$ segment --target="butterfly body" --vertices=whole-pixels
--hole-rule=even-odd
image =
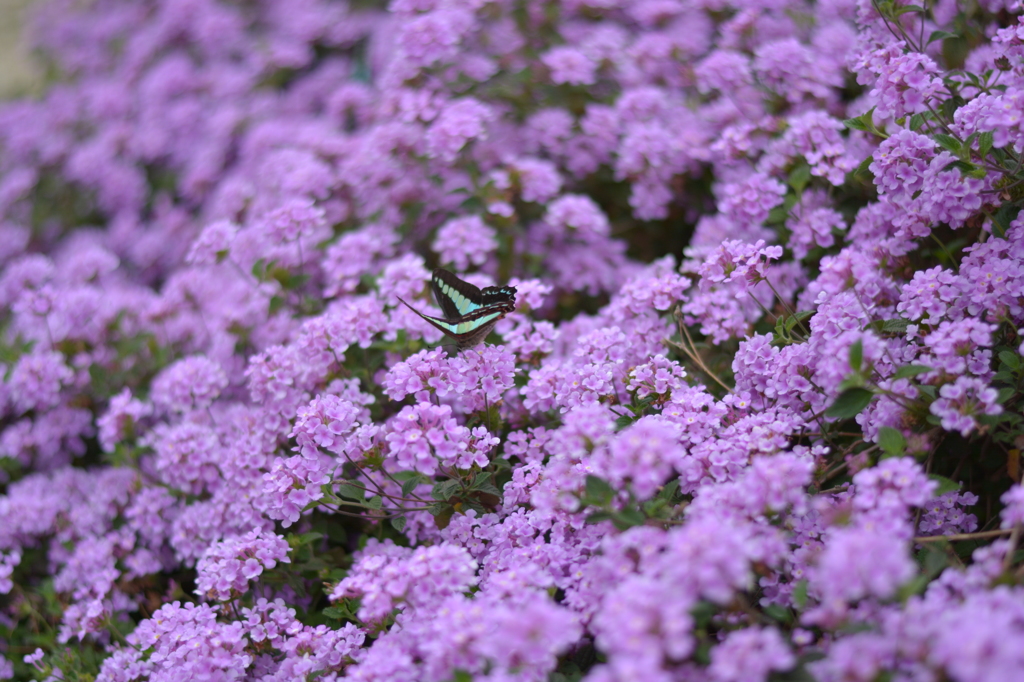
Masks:
[[[484,340],[499,320],[515,309],[516,288],[511,286],[489,287],[480,289],[444,269],[437,269],[432,273],[431,286],[436,300],[445,317],[434,317],[423,314],[400,298],[401,302],[422,318],[449,337],[455,340],[460,350],[474,346]]]

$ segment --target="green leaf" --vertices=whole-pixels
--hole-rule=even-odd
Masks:
[[[923,124],[925,120],[924,116],[919,113],[911,116],[909,123],[909,127],[911,131],[916,131],[920,129]]]
[[[918,552],[915,558],[921,566],[925,577],[929,580],[935,577],[950,565],[950,556],[944,549],[941,542],[925,544],[920,552]]]
[[[797,667],[784,672],[773,672],[768,679],[772,682],[817,682],[818,678],[813,675],[802,664]],[[809,654],[801,655],[801,662],[811,662],[824,658],[824,654],[819,653],[816,658]]]
[[[936,133],[931,138],[942,148],[955,154],[960,154],[963,146],[960,140],[950,135],[940,133]]]
[[[611,513],[604,511],[594,511],[585,517],[585,524],[592,525],[611,519]]]
[[[864,386],[864,378],[858,374],[850,374],[838,385],[837,390],[839,393],[843,393],[849,389]]]
[[[460,487],[459,481],[449,479],[444,481],[439,482],[434,485],[431,494],[434,500],[446,501],[453,497]]]
[[[788,216],[788,209],[783,206],[776,206],[770,210],[768,217],[766,220],[766,224],[771,225],[775,225],[784,223]]]
[[[642,525],[646,520],[643,514],[637,509],[628,509],[618,512],[614,512],[611,516],[613,524],[620,530],[627,530],[630,528]]]
[[[875,132],[875,127],[873,121],[874,106],[872,109],[858,117],[844,120],[843,125],[851,130],[856,130],[868,132]]]
[[[902,334],[906,332],[907,328],[911,324],[910,320],[903,318],[893,318],[883,322],[881,331],[888,333],[898,333]]]
[[[323,615],[332,620],[346,620],[350,613],[345,609],[335,606],[331,606],[323,609],[322,611]]]
[[[938,487],[933,495],[938,496],[951,492],[956,491],[960,489],[960,484],[945,477],[935,474],[929,474],[928,478],[938,483]]]
[[[933,371],[933,368],[922,365],[908,365],[898,368],[894,375],[894,379],[909,378],[924,373]]]
[[[850,388],[839,395],[835,402],[825,412],[825,416],[841,419],[847,419],[855,416],[861,412],[871,401],[874,395],[871,391],[864,388]]]
[[[798,194],[802,192],[809,182],[811,178],[811,170],[809,165],[805,163],[801,163],[792,170],[789,175],[788,183],[793,189]]]
[[[873,185],[874,176],[870,169],[870,167],[874,160],[872,156],[869,155],[852,171],[848,175],[851,179],[866,185]]]
[[[900,16],[907,13],[918,13],[923,14],[927,11],[924,7],[915,5],[905,5],[898,8],[894,11],[894,16]]]
[[[670,502],[673,500],[680,487],[679,479],[674,479],[665,484],[659,492],[657,498]]]
[[[886,454],[892,457],[900,456],[904,453],[906,446],[906,441],[901,432],[896,429],[889,427],[880,427],[878,444]]]
[[[860,372],[862,366],[863,356],[863,344],[861,339],[858,339],[850,346],[848,354],[848,361],[851,368],[854,372]]]
[[[962,160],[957,160],[947,164],[943,167],[942,171],[948,171],[954,169],[958,169],[963,176],[978,179],[986,178],[987,172],[985,168]]]
[[[1011,351],[1001,351],[998,356],[1000,360],[1012,370],[1016,370],[1020,368],[1021,365],[1020,360],[1020,356]]]
[[[616,420],[615,424],[616,430],[620,430],[628,426],[634,422],[635,418],[630,415],[620,415]]]
[[[842,124],[851,130],[862,130],[865,132],[870,132],[874,125],[873,123],[869,123],[865,121],[863,116],[859,116],[854,119],[845,119]]]
[[[378,510],[382,508],[383,498],[379,495],[375,495],[365,502],[372,509]]]
[[[874,177],[870,167],[874,162],[873,156],[869,155],[861,161],[856,168],[851,172],[853,176],[862,181],[867,182],[872,182]]]
[[[993,221],[997,227],[998,236],[1004,237],[1010,226],[1010,223],[1015,220],[1022,207],[1011,202],[1006,202],[993,215]]]
[[[443,530],[448,526],[455,511],[453,506],[447,504],[439,503],[431,507],[428,511],[434,517],[435,525],[438,529]]]
[[[792,620],[792,614],[790,610],[777,604],[772,604],[763,608],[765,615],[774,620],[781,623],[790,623]]]
[[[991,132],[983,132],[978,137],[978,153],[983,160],[992,149],[992,145],[995,140]]]
[[[266,259],[261,258],[256,261],[251,268],[251,272],[257,279],[262,280],[265,275],[267,271],[267,264]]]
[[[340,497],[361,503],[365,501],[365,489],[348,482],[345,482],[338,485],[335,492]]]
[[[807,580],[801,580],[795,584],[792,594],[793,603],[797,610],[803,610],[806,606],[808,595],[808,584]]]
[[[587,475],[585,484],[586,498],[590,503],[598,506],[602,506],[611,502],[615,495],[615,491],[609,483],[599,477],[592,475]]]
[[[926,44],[930,44],[938,40],[944,40],[950,38],[955,38],[959,37],[955,34],[940,30],[936,30],[931,33]]]
[[[415,489],[419,485],[421,481],[418,475],[410,478],[403,482],[401,490],[403,497],[408,497]]]
[[[390,524],[395,530],[399,532],[403,532],[407,524],[407,520],[405,516],[398,516],[390,519]]]
[[[469,488],[469,490],[479,490],[490,485],[492,474],[489,472],[479,472],[475,477],[474,481]]]

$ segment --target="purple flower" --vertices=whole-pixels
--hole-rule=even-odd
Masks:
[[[885,459],[875,467],[857,473],[853,479],[855,493],[854,500],[854,508],[869,513],[880,512],[885,515],[896,517],[902,516],[911,507],[922,507],[931,499],[937,484],[926,476],[917,462],[909,457]]]
[[[717,682],[764,682],[772,671],[781,672],[792,668],[797,660],[776,629],[752,627],[728,633],[720,644],[711,650],[708,671],[711,679]]]
[[[239,226],[227,220],[221,220],[207,225],[193,243],[186,258],[186,262],[197,265],[212,265],[221,261],[230,251],[231,245],[239,230]]]
[[[40,350],[22,356],[14,365],[7,382],[7,390],[12,404],[19,414],[34,409],[45,409],[59,405],[62,387],[71,383],[75,375],[65,363],[64,356],[57,352]]]
[[[936,143],[930,138],[919,133],[901,128],[882,143],[874,154],[870,169],[874,176],[876,184],[881,192],[887,195],[889,201],[895,204],[911,200],[916,192],[922,190],[926,171],[930,162],[935,156]]]
[[[991,345],[993,332],[997,329],[996,325],[988,324],[971,318],[955,321],[942,321],[935,330],[923,339],[930,353],[921,356],[920,363],[939,369],[951,375],[956,375],[982,368],[981,374],[988,374],[991,357],[991,352],[978,350]]]
[[[719,211],[742,227],[759,225],[765,221],[773,208],[782,203],[786,188],[779,181],[762,174],[755,174],[740,182],[729,183],[722,186],[719,192]]]
[[[360,557],[348,576],[338,583],[331,593],[332,601],[352,596],[360,599],[359,618],[371,623],[387,617],[394,608],[433,609],[448,596],[463,592],[476,584],[477,563],[464,549],[447,545],[411,550],[394,546],[388,541],[383,544],[370,544]]]
[[[1002,413],[1002,407],[997,403],[998,391],[979,379],[960,376],[955,382],[943,385],[939,390],[939,398],[930,405],[929,411],[940,419],[941,426],[948,431],[958,431],[965,437],[977,427],[976,417],[980,415],[996,415]]]
[[[765,246],[764,241],[760,240],[753,244],[746,244],[739,240],[730,240],[723,243],[705,262],[699,270],[702,291],[709,289],[712,283],[718,284],[736,282],[744,289],[766,279],[768,266],[772,260],[776,260],[782,256],[783,250],[781,246]]]
[[[595,82],[597,65],[593,60],[577,48],[568,46],[561,46],[550,49],[541,56],[541,60],[550,72],[551,81],[556,84],[583,85],[590,85]]]
[[[968,492],[962,493],[955,491],[934,498],[932,502],[925,507],[925,512],[921,517],[917,528],[921,535],[946,535],[968,533],[974,532],[978,526],[977,518],[974,514],[966,513],[962,507],[972,506],[978,502],[978,496]]]
[[[600,208],[591,198],[581,195],[564,195],[548,204],[545,216],[545,223],[560,230],[572,231],[578,234],[600,236],[606,235],[610,229],[607,218]]]
[[[266,570],[273,569],[278,562],[289,563],[289,545],[283,537],[256,529],[243,536],[227,539],[213,544],[203,555],[197,564],[196,593],[209,599],[224,601],[231,599],[238,593],[245,593],[249,588],[249,582],[254,580]]]
[[[1001,500],[1005,506],[1000,515],[1002,519],[1002,528],[1011,528],[1024,522],[1024,487],[1018,484],[1011,487],[1001,498]]]
[[[347,436],[358,426],[358,422],[366,419],[368,415],[365,409],[339,396],[331,395],[318,396],[305,407],[299,410],[291,435],[296,441],[296,450],[308,458],[317,458],[320,448],[333,453],[340,452]]]
[[[796,220],[786,223],[791,232],[789,246],[796,258],[801,259],[807,256],[809,250],[815,247],[830,247],[836,242],[832,231],[840,231],[845,229],[845,222],[841,214],[830,208],[817,208],[808,211],[796,210]]]
[[[228,378],[218,363],[204,356],[192,356],[179,361],[166,368],[154,379],[151,399],[156,407],[172,412],[181,413],[208,408],[228,384]]]
[[[837,186],[842,185],[848,172],[855,168],[858,160],[839,134],[843,127],[842,122],[822,111],[814,110],[788,118],[788,126],[782,136],[768,144],[765,156],[759,163],[760,168],[773,171],[784,169],[794,157],[801,156],[811,165],[811,176],[824,178],[831,184]]]
[[[315,452],[308,455],[301,455],[277,460],[269,472],[264,474],[261,495],[256,504],[268,517],[282,521],[283,527],[288,527],[297,522],[309,503],[323,498],[321,486],[329,482],[336,463],[330,458]]]
[[[714,51],[698,63],[695,68],[698,89],[705,94],[716,90],[725,93],[735,92],[753,84],[750,61],[748,57],[736,51],[719,49]]]
[[[417,471],[429,476],[436,474],[439,466],[468,469],[475,465],[483,467],[490,463],[487,454],[499,441],[488,433],[484,427],[469,428],[459,425],[453,417],[451,408],[446,405],[437,406],[422,403],[405,408],[389,422],[390,429],[384,438],[388,445],[388,456],[392,458],[399,469]]]
[[[153,448],[156,456],[153,465],[165,484],[196,495],[219,487],[223,481],[221,467],[226,451],[215,431],[208,426],[190,422],[182,422],[174,425],[161,424],[153,429],[145,438],[143,442]]]
[[[456,6],[439,8],[410,17],[400,23],[396,42],[401,50],[400,54],[409,78],[413,76],[417,70],[427,68],[439,62],[449,62],[457,56],[460,40],[474,27],[474,18],[470,10]]]
[[[886,599],[894,596],[898,588],[911,579],[915,573],[915,565],[909,554],[907,543],[885,526],[855,526],[833,529],[826,537],[825,546],[809,576],[809,589],[819,602],[819,606],[806,612],[803,619],[805,623],[833,627],[845,617],[849,609],[855,602],[865,599]]]
[[[105,451],[112,452],[118,442],[132,435],[138,435],[138,429],[142,426],[141,421],[152,413],[152,406],[133,398],[130,390],[125,388],[122,392],[112,398],[108,409],[97,421],[100,443]]]
[[[14,586],[11,577],[15,568],[21,563],[22,555],[20,548],[14,548],[6,552],[0,552],[0,594],[8,594]]]
[[[427,131],[425,138],[426,149],[429,156],[447,163],[454,161],[464,146],[472,141],[487,138],[487,124],[496,116],[492,108],[473,98],[466,98],[451,101]]]
[[[177,601],[160,607],[149,619],[145,620],[126,638],[133,648],[118,649],[112,656],[104,661],[97,679],[106,682],[126,682],[135,677],[128,677],[125,671],[130,670],[156,677],[176,675],[210,677],[243,677],[252,661],[252,655],[247,653],[243,627],[238,622],[218,623],[216,610],[207,605],[183,604]]]
[[[826,100],[834,96],[832,88],[839,85],[841,81],[841,73],[834,63],[817,58],[811,48],[798,42],[795,38],[786,38],[779,40],[762,42],[755,51],[753,66],[754,73],[766,86],[793,103],[798,103],[807,98]]]
[[[440,397],[446,396],[451,389],[448,379],[449,368],[445,351],[441,348],[421,351],[394,365],[383,378],[382,385],[386,394],[393,400],[400,400],[412,394],[417,400],[424,401],[434,392]]]
[[[683,388],[686,372],[679,364],[660,355],[655,355],[650,362],[634,368],[629,374],[628,391],[636,391],[638,398],[645,398],[652,395],[669,397],[668,395],[678,389]]]
[[[562,188],[563,180],[557,166],[549,161],[537,158],[523,157],[516,159],[510,163],[510,169],[516,178],[521,189],[521,197],[523,201],[541,203],[546,203],[556,197]]]
[[[440,348],[429,351],[422,351],[395,365],[383,378],[382,385],[387,395],[394,400],[400,400],[411,394],[419,400],[427,400],[431,394],[458,403],[462,411],[470,412],[484,409],[487,405],[496,403],[513,384],[515,370],[513,358],[506,348],[499,346],[487,346],[449,358]]]
[[[950,306],[960,294],[957,286],[958,282],[957,275],[939,266],[916,272],[910,282],[904,285],[897,308],[907,319],[916,320],[922,319],[929,324],[936,324],[946,313]]]
[[[858,74],[858,83],[873,85],[870,96],[876,104],[876,113],[881,118],[901,118],[908,115],[927,111],[934,106],[934,101],[944,88],[937,66],[929,56],[918,52],[907,52],[905,43],[899,41],[862,55],[853,68]]]
[[[649,499],[666,482],[673,469],[686,454],[679,441],[679,425],[654,415],[642,418],[612,439],[606,447],[596,452],[592,460],[595,473],[604,478],[617,488],[629,488],[638,499]]]
[[[441,257],[441,262],[452,264],[457,271],[466,270],[470,265],[479,266],[484,264],[489,254],[497,248],[496,231],[491,227],[485,224],[479,216],[467,216],[448,221],[438,229],[432,248]]]
[[[394,255],[394,249],[399,236],[391,229],[379,224],[370,224],[362,228],[344,233],[332,244],[328,247],[321,261],[325,279],[325,288],[324,295],[328,297],[354,293],[358,287],[363,276],[370,275],[378,271],[383,260]]]

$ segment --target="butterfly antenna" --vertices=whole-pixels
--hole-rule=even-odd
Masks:
[[[419,314],[418,311],[400,297],[399,298],[396,294],[396,298],[403,304],[407,307],[414,312],[418,312],[416,313]]]

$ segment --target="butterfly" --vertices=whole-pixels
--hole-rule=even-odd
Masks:
[[[435,298],[443,313],[443,318],[424,315],[401,298],[397,299],[447,336],[456,341],[460,350],[472,347],[484,340],[499,320],[515,309],[516,288],[512,286],[488,287],[481,289],[459,278],[449,271],[438,268],[432,272],[431,285]]]

